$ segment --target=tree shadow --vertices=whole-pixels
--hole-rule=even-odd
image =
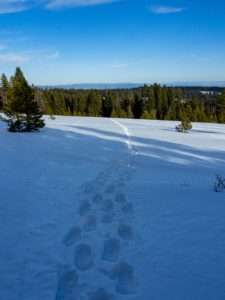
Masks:
[[[137,155],[145,157],[149,162],[149,160],[153,161],[158,160],[167,164],[182,165],[187,167],[191,165],[196,167],[199,166],[206,168],[206,169],[218,167],[220,168],[225,167],[225,150],[205,150],[178,143],[158,140],[157,139],[132,136],[131,139],[133,147],[137,150]],[[52,136],[60,136],[59,140],[61,143],[63,138],[67,140],[76,138],[84,140],[82,137],[86,136],[90,136],[92,142],[96,143],[100,140],[106,140],[110,147],[114,144],[125,144],[127,137],[125,134],[115,133],[115,132],[83,126],[78,126],[68,125],[65,131],[57,129],[48,129]]]
[[[209,134],[224,135],[225,135],[225,132],[216,131],[204,130],[195,129],[193,128],[194,129],[190,130],[191,131],[187,133],[191,133],[189,134],[194,133]],[[161,129],[161,130],[169,132],[176,132],[176,131],[175,127],[174,129],[164,128],[165,129]]]

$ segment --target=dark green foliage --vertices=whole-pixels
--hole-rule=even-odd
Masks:
[[[5,74],[2,74],[1,79],[1,86],[0,101],[0,110],[4,109],[3,108],[4,102],[6,101],[7,93],[9,87],[9,83],[7,78]]]
[[[138,118],[169,120],[181,120],[184,113],[190,121],[213,122],[225,122],[225,94],[219,97],[213,96],[205,96],[198,92],[177,88],[171,88],[155,84],[151,86],[146,85],[142,87],[134,89],[103,90],[72,90],[54,89],[42,91],[42,95],[45,113],[49,114],[60,115],[98,116],[109,117]]]
[[[221,96],[217,100],[217,96],[205,96],[198,92],[177,88],[170,88],[155,84],[151,86],[146,85],[142,88],[104,91],[100,90],[72,90],[54,89],[41,91],[44,104],[44,110],[46,114],[63,115],[94,116],[113,117],[154,119],[167,120],[182,120],[184,113],[190,121],[209,122],[225,122],[225,107],[224,102],[225,97]]]
[[[35,96],[34,88],[30,87],[23,74],[21,70],[17,67],[15,74],[11,79],[7,88],[6,94],[6,98],[4,102],[3,110],[5,114],[8,118],[8,127],[9,131],[14,132],[29,132],[36,131],[40,128],[44,128],[44,122],[42,119],[42,115],[39,104]],[[2,82],[2,88],[4,83]]]
[[[225,178],[220,175],[217,175],[216,178],[214,185],[214,191],[217,192],[223,192],[225,189]]]
[[[107,93],[106,94],[106,95],[102,97],[102,116],[105,117],[111,117],[113,110],[114,97],[113,93],[109,92]]]
[[[135,96],[132,109],[133,114],[134,118],[139,119],[141,118],[144,111],[144,101],[142,97],[141,97],[137,94],[135,94]]]
[[[3,92],[7,92],[7,91],[9,87],[9,83],[7,78],[5,74],[2,74],[1,79],[1,87]]]
[[[187,116],[183,114],[183,116],[181,122],[177,127],[176,125],[176,130],[179,132],[185,133],[189,132],[192,128],[192,125],[190,121]]]
[[[225,90],[220,96],[218,99],[217,104],[217,112],[216,110],[217,118],[219,123],[225,123]]]
[[[100,115],[102,105],[101,104],[102,102],[101,97],[97,91],[92,90],[88,95],[87,100],[87,104],[86,109],[85,111],[88,116],[94,116],[96,117]]]
[[[156,84],[133,89],[100,90],[50,89],[34,89],[30,87],[18,69],[16,74],[9,83],[5,75],[2,76],[2,83],[0,91],[0,109],[4,106],[4,110],[9,114],[11,109],[13,112],[13,120],[18,120],[19,124],[15,123],[17,128],[24,127],[24,122],[29,122],[29,118],[21,123],[21,118],[24,119],[24,114],[30,115],[30,111],[29,104],[33,110],[32,115],[36,115],[37,119],[41,118],[40,110],[49,115],[66,115],[89,116],[135,118],[169,120],[181,120],[186,119],[191,122],[218,122],[225,123],[225,93],[218,94],[222,91],[217,89],[215,94],[207,94],[201,93],[201,88],[175,88],[163,86]],[[44,125],[40,123],[33,126],[35,127]],[[33,130],[32,126],[25,129]],[[31,117],[31,123],[35,123]],[[25,102],[24,99],[31,99]]]

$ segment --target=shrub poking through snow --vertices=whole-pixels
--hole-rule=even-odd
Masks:
[[[56,117],[52,114],[49,115],[50,120],[56,120]]]
[[[19,68],[17,68],[14,76],[13,76],[8,84],[6,95],[6,100],[3,107],[4,112],[8,119],[8,130],[11,132],[29,132],[36,131],[44,127],[44,120],[43,122],[40,106],[35,96],[34,88],[29,85],[22,72]]]
[[[217,192],[223,192],[225,189],[225,178],[220,175],[218,175],[217,174],[216,179],[214,186],[214,191]]]
[[[180,124],[176,126],[176,131],[179,132],[186,133],[190,131],[192,129],[192,125],[189,119],[185,118],[182,119]]]

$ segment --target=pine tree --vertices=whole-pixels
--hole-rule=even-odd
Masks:
[[[217,104],[217,119],[219,123],[224,123],[225,121],[225,91],[218,97]]]
[[[181,122],[177,127],[176,125],[176,130],[179,132],[187,133],[188,132],[192,129],[192,125],[190,121],[190,120],[185,112],[182,112]]]
[[[103,117],[107,117],[107,118],[111,117],[111,116],[113,109],[113,103],[114,99],[113,98],[113,94],[110,92],[109,92],[103,97],[102,104],[102,115]]]
[[[1,86],[2,92],[6,95],[7,92],[9,87],[9,82],[5,74],[2,74],[1,79]]]
[[[101,101],[101,97],[98,91],[96,90],[91,90],[87,98],[87,104],[86,111],[87,115],[91,116],[95,116],[96,117],[100,115],[102,102]]]
[[[5,74],[2,74],[1,79],[1,93],[0,106],[0,110],[4,109],[3,108],[3,106],[6,101],[7,93],[9,87],[9,83],[7,78]]]
[[[168,111],[166,116],[165,117],[166,120],[177,120],[177,103],[175,102],[173,102]]]
[[[38,103],[35,98],[34,88],[30,87],[22,72],[20,68],[17,68],[15,74],[11,79],[7,90],[7,94],[6,101],[3,108],[5,113],[8,118],[9,131],[14,132],[29,132],[36,131],[40,128],[43,128],[45,124],[42,118],[42,114]]]
[[[144,111],[144,103],[142,98],[137,94],[136,93],[132,109],[134,118],[139,119],[140,119]]]

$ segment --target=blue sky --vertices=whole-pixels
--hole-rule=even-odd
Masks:
[[[0,0],[0,73],[4,72],[9,75],[13,72],[16,66],[21,66],[32,83],[41,84],[115,82],[144,82],[199,81],[212,81],[225,80],[225,4],[223,0],[206,1],[170,0],[73,0]]]

